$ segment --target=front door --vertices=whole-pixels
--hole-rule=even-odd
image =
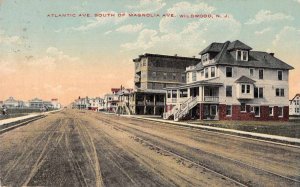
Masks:
[[[217,105],[211,105],[210,108],[210,115],[212,116],[216,116],[218,111]]]

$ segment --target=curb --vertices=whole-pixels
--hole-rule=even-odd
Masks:
[[[123,117],[134,118],[144,120],[159,122],[182,126],[208,130],[208,131],[212,131],[221,133],[225,134],[236,135],[243,137],[254,138],[254,139],[271,141],[271,142],[284,143],[294,145],[300,145],[300,139],[296,138],[287,137],[275,135],[273,135],[258,133],[243,131],[231,129],[220,128],[216,127],[212,127],[203,125],[199,125],[191,124],[183,122],[178,122],[170,121],[159,119],[146,118],[135,116],[125,116]]]

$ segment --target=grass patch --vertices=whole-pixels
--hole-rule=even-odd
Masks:
[[[283,136],[296,138],[300,138],[300,123],[299,121],[279,122],[274,122],[242,121],[190,121],[189,123],[195,124],[199,124],[209,126],[218,127],[222,128],[238,130],[250,132],[262,133],[266,134]]]

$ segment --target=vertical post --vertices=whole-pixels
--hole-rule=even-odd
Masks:
[[[154,115],[156,115],[156,95],[154,95],[154,102],[153,100],[154,106]]]
[[[144,94],[144,116],[146,113],[146,94]]]

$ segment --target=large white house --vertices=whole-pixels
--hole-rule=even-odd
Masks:
[[[295,95],[293,99],[290,100],[289,107],[289,115],[292,116],[296,116],[300,117],[300,95],[299,93]]]
[[[224,43],[213,43],[199,53],[201,56],[201,61],[197,65],[186,68],[186,84],[176,87],[171,87],[167,88],[167,98],[166,107],[164,115],[164,119],[174,118],[175,121],[186,118],[191,118],[221,120],[288,120],[289,114],[289,101],[288,97],[289,89],[288,81],[289,71],[294,68],[275,57],[274,53],[270,53],[252,50],[252,48],[238,40],[232,42],[228,41]]]

